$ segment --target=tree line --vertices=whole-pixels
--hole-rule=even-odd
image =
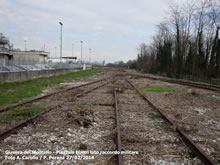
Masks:
[[[220,78],[220,28],[220,0],[191,0],[181,4],[173,3],[169,7],[166,19],[157,26],[157,31],[150,44],[141,43],[138,47],[137,59],[126,63],[131,67],[149,73],[164,74],[171,77],[181,78],[183,75],[187,75],[191,77],[216,78]]]

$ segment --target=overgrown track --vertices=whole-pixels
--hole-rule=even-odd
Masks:
[[[162,110],[158,108],[145,96],[128,80],[127,81],[137,92],[148,104],[162,116],[164,120],[165,120],[169,123],[171,127],[175,129],[175,130],[180,136],[183,141],[194,153],[194,154],[198,156],[198,157],[204,164],[209,165],[217,165],[205,152],[197,145],[193,142],[191,138],[190,138],[179,128],[177,124],[176,124],[171,120],[168,117]]]
[[[157,80],[166,82],[171,83],[179,84],[182,85],[189,86],[197,88],[204,89],[217,92],[220,92],[220,86],[208,84],[195,82],[185,81],[176,79],[160,78],[153,77],[144,75],[145,76],[141,75],[135,74],[130,74],[131,76],[145,78],[153,80]]]
[[[187,160],[189,155],[184,144],[180,141],[175,139],[179,139],[178,134],[168,127],[168,125],[161,119],[159,115],[154,113],[154,111],[146,101],[142,99],[132,86],[124,80],[120,79],[114,84],[115,88],[113,93],[114,97],[116,125],[116,137],[117,151],[122,154],[117,156],[117,161],[119,165],[126,164],[162,164],[164,161],[164,164],[174,163],[181,164]],[[175,153],[175,158],[172,157],[173,153]],[[151,114],[156,115],[151,118]],[[188,161],[193,161],[190,157]],[[183,154],[179,154],[182,152]]]
[[[106,128],[106,125],[110,125],[108,121],[113,120],[112,128],[115,128],[114,119],[112,99],[108,102],[103,102],[104,99],[109,101],[112,96],[108,97],[103,97],[103,93],[97,94],[96,95],[100,96],[96,98],[100,102],[87,105],[106,106],[111,107],[112,116],[103,112],[103,108],[100,108],[100,112],[104,113],[100,116],[100,120],[107,121],[107,123],[103,128],[105,130],[111,130],[114,134],[105,134],[105,136],[112,140],[116,133],[116,137],[117,151],[122,152],[120,151],[132,150],[133,144],[136,148],[134,150],[138,151],[142,154],[132,155],[124,155],[118,154],[118,160],[117,164],[121,165],[125,164],[125,160],[131,160],[138,161],[133,164],[145,164],[146,158],[139,158],[144,155],[141,153],[143,148],[145,148],[147,152],[151,145],[155,145],[156,151],[155,149],[156,154],[160,154],[157,147],[158,143],[161,143],[161,146],[165,146],[167,141],[164,141],[153,136],[152,131],[154,133],[163,130],[157,135],[160,137],[165,133],[167,135],[172,135],[166,137],[169,144],[167,150],[165,153],[171,154],[170,158],[172,159],[172,154],[170,150],[175,152],[179,145],[181,149],[188,148],[180,141],[171,141],[170,138],[174,137],[181,138],[182,140],[204,164],[216,165],[216,163],[184,133],[176,123],[169,119],[163,110],[157,108],[153,103],[149,101],[147,97],[127,79],[121,78],[127,75],[120,75],[116,83],[113,83],[115,78],[111,77],[111,81],[101,82],[107,79],[104,79],[96,81],[86,84],[64,90],[60,92],[67,92],[73,89],[93,84],[95,85],[74,96],[69,96],[57,104],[36,115],[8,130],[0,134],[0,141],[17,132],[22,128],[30,123],[36,121],[39,117],[52,110],[67,103],[71,103],[72,105],[76,104],[75,101],[79,101],[79,103],[87,104],[88,100],[92,102],[95,100],[94,94],[90,93],[91,97],[85,98],[85,102],[75,99],[83,96],[93,91],[99,88],[111,83],[111,86],[108,87],[108,94],[112,92],[109,88],[113,88],[114,105],[115,109],[116,131],[113,129]],[[160,114],[161,118],[149,120],[149,112],[153,112],[156,111]],[[52,116],[49,122],[53,121],[55,117],[50,114],[58,111],[58,116],[61,109],[57,109],[48,114]],[[181,158],[188,159],[178,153],[175,155],[184,164],[186,163]],[[115,149],[115,145],[111,145],[102,139],[103,140],[102,147],[103,144],[111,146],[110,149]],[[157,129],[148,124],[155,125],[162,128]],[[100,148],[93,144],[97,144],[98,143],[91,143],[93,147]],[[80,133],[72,132],[75,136]],[[55,96],[59,92],[51,93]],[[104,132],[97,130],[101,135]],[[93,120],[101,125],[98,120]],[[95,124],[92,128],[98,128]],[[90,134],[87,130],[83,132]],[[151,152],[145,155],[152,155]],[[77,138],[81,140],[81,135]],[[99,115],[96,112],[94,116]],[[45,98],[43,95],[40,99]],[[70,112],[75,111],[73,108]],[[69,143],[73,143],[71,139]],[[62,145],[58,140],[58,144]],[[153,140],[148,137],[153,137]],[[100,138],[95,140],[100,141]],[[52,96],[50,94],[46,97]],[[83,113],[85,109],[82,108]],[[44,122],[48,120],[41,120]],[[169,130],[166,128],[170,126]],[[172,136],[174,132],[175,136]],[[28,103],[21,104],[23,105]],[[73,138],[71,135],[70,138]],[[165,123],[169,123],[169,125]]]
[[[81,97],[86,94],[91,92],[108,84],[114,81],[114,80],[110,81],[109,81],[98,86],[88,90],[82,92],[77,95],[70,98],[68,98],[64,101],[56,105],[49,108],[42,112],[37,114],[38,115],[33,116],[26,120],[21,123],[18,124],[12,128],[9,129],[5,131],[0,134],[0,141],[3,140],[12,134],[15,133],[25,126],[31,123],[37,119],[41,116],[62,105],[66,103],[74,100],[75,98],[80,97]],[[104,79],[96,81],[90,83],[79,86],[70,89],[75,89],[80,87],[87,86],[92,84],[96,84],[97,83],[104,80]],[[64,90],[67,91],[69,90]],[[63,90],[62,92],[64,92]],[[33,101],[35,101],[34,99]],[[22,105],[24,105],[23,103]]]
[[[15,104],[6,106],[7,107],[0,108],[0,113],[8,111],[12,109],[12,108],[16,108],[21,106],[26,105],[26,104],[35,102],[49,97],[52,96],[63,93],[69,91],[82,87],[90,85],[106,80],[106,78],[99,80],[88,83],[81,85],[66,89],[56,92],[55,92],[45,95],[34,98],[30,100]]]
[[[116,126],[116,140],[117,138],[116,143],[117,147],[117,151],[121,152],[122,151],[121,146],[120,127],[118,109],[117,93],[116,89],[113,90],[114,102],[115,110]],[[123,161],[122,156],[121,154],[118,154],[118,160],[117,158],[118,162],[118,165],[123,165]]]

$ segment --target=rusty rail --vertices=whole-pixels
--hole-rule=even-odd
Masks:
[[[114,81],[115,80],[111,81],[110,81],[99,86],[86,91],[84,91],[81,93],[60,103],[52,107],[47,109],[44,111],[39,113],[34,116],[33,116],[17,125],[12,128],[9,129],[5,131],[0,134],[0,141],[4,140],[6,138],[12,134],[17,132],[20,129],[37,119],[39,117],[48,112],[49,112],[54,109],[68,102],[69,102],[78,97],[81,97],[86,94],[91,92],[108,84]]]
[[[69,88],[61,91],[55,92],[42,96],[37,97],[30,100],[15,104],[7,106],[8,107],[4,107],[0,109],[0,113],[8,111],[13,108],[16,108],[24,105],[30,103],[41,100],[42,99],[58,94],[63,93],[70,90],[76,89],[80,87],[91,85],[98,82],[106,80],[106,79],[107,78],[95,81],[81,85]]]
[[[121,146],[120,131],[120,126],[119,119],[118,108],[117,97],[117,93],[115,89],[114,89],[113,93],[114,99],[115,110],[116,122],[116,130],[117,136],[116,134],[117,138],[116,136],[117,141],[116,142],[117,146],[117,150],[118,152],[119,150],[120,154],[118,154],[118,160],[117,164],[119,165],[123,165],[123,159],[121,154],[121,149],[122,151]]]
[[[218,164],[214,162],[210,156],[209,156],[197,145],[178,127],[173,121],[169,119],[167,115],[163,112],[162,111],[162,110],[158,108],[144,95],[128,80],[126,79],[128,83],[132,86],[143,99],[148,102],[150,106],[158,112],[163,118],[164,119],[173,127],[174,127],[176,131],[180,136],[183,141],[198,157],[205,165],[216,165]]]
[[[197,88],[204,89],[217,92],[220,92],[220,86],[214,85],[205,84],[194,82],[187,81],[174,79],[160,78],[153,77],[149,76],[140,75],[136,74],[130,74],[131,76],[135,76],[148,79],[155,80],[163,81],[165,82],[178,84],[182,85],[189,86]]]

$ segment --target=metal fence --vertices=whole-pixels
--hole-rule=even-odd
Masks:
[[[46,70],[57,69],[83,69],[83,65],[81,64],[77,64],[61,63],[50,63],[49,65],[45,64],[26,65],[7,66],[1,66],[0,68],[0,72],[12,72],[29,71]],[[92,65],[86,65],[86,68],[92,68]]]
[[[41,64],[37,64],[35,65],[24,65],[8,66],[1,66],[0,68],[0,72],[14,72],[27,71],[42,70],[55,69],[48,66],[49,65]]]

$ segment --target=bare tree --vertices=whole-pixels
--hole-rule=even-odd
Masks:
[[[139,69],[148,72],[154,72],[152,73],[163,72],[172,73],[179,77],[184,74],[201,77],[220,77],[220,41],[218,37],[219,36],[220,22],[220,0],[202,0],[198,1],[194,0],[186,0],[184,3],[180,4],[173,2],[169,7],[169,11],[167,19],[158,25],[158,29],[157,33],[153,38],[153,42],[149,45],[143,44],[145,43],[140,44],[137,61],[137,65]]]

